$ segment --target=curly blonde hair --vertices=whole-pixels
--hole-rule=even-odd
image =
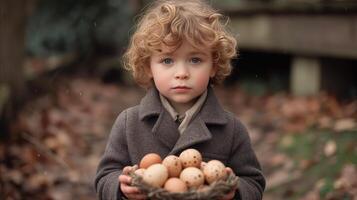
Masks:
[[[223,16],[203,1],[201,0],[158,0],[153,3],[146,11],[137,24],[137,28],[132,37],[128,48],[123,57],[124,67],[132,72],[135,81],[142,87],[149,87],[152,81],[148,74],[150,63],[150,57],[154,51],[160,51],[162,45],[172,47],[173,51],[181,45],[183,40],[187,41],[196,48],[201,49],[211,48],[214,65],[217,70],[215,75],[211,80],[211,84],[217,84],[223,81],[225,77],[230,74],[232,67],[230,62],[237,54],[236,50],[237,42],[235,38],[226,30],[227,19],[223,21]]]

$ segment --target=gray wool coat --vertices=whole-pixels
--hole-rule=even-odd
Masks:
[[[122,195],[119,186],[118,177],[125,166],[131,166],[139,163],[141,158],[148,153],[156,152],[163,158],[171,154],[178,155],[184,150],[188,148],[194,148],[200,151],[205,161],[216,159],[221,161],[227,166],[232,168],[235,173],[239,178],[239,188],[237,189],[235,199],[254,200],[262,199],[262,195],[265,188],[265,180],[262,174],[260,166],[251,145],[250,139],[246,129],[238,119],[236,119],[235,115],[223,110],[214,94],[213,89],[209,86],[207,98],[201,109],[181,136],[178,131],[178,126],[174,121],[170,115],[162,105],[159,96],[158,91],[154,87],[149,89],[146,95],[137,106],[129,108],[121,113],[117,118],[112,128],[104,154],[100,161],[95,179],[95,187],[99,200],[114,200],[121,199]]]

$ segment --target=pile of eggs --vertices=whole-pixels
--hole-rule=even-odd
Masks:
[[[225,165],[221,162],[217,160],[212,160],[206,163],[202,161],[202,156],[200,152],[194,149],[187,149],[178,156],[172,155],[167,156],[162,160],[158,154],[150,153],[144,156],[139,163],[139,169],[135,170],[134,174],[141,176],[144,182],[154,187],[163,188],[170,192],[184,192],[190,189],[201,189],[210,184],[218,180],[224,179],[226,177],[227,173]]]

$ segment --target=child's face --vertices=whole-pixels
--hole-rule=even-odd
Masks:
[[[169,49],[165,48],[161,48],[162,52],[157,52],[152,55],[150,61],[150,76],[153,78],[155,85],[161,94],[166,97],[174,108],[181,107],[190,108],[195,102],[196,98],[200,96],[206,89],[209,82],[209,79],[215,75],[216,71],[213,65],[212,54],[210,49],[199,50],[190,45],[187,41],[184,41],[180,47],[175,51],[170,53]]]

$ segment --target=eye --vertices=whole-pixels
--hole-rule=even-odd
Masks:
[[[168,65],[173,63],[173,60],[170,58],[165,58],[161,60],[161,63]]]
[[[191,58],[190,62],[194,64],[198,64],[198,63],[202,62],[202,59],[197,57],[192,57],[194,58]]]

